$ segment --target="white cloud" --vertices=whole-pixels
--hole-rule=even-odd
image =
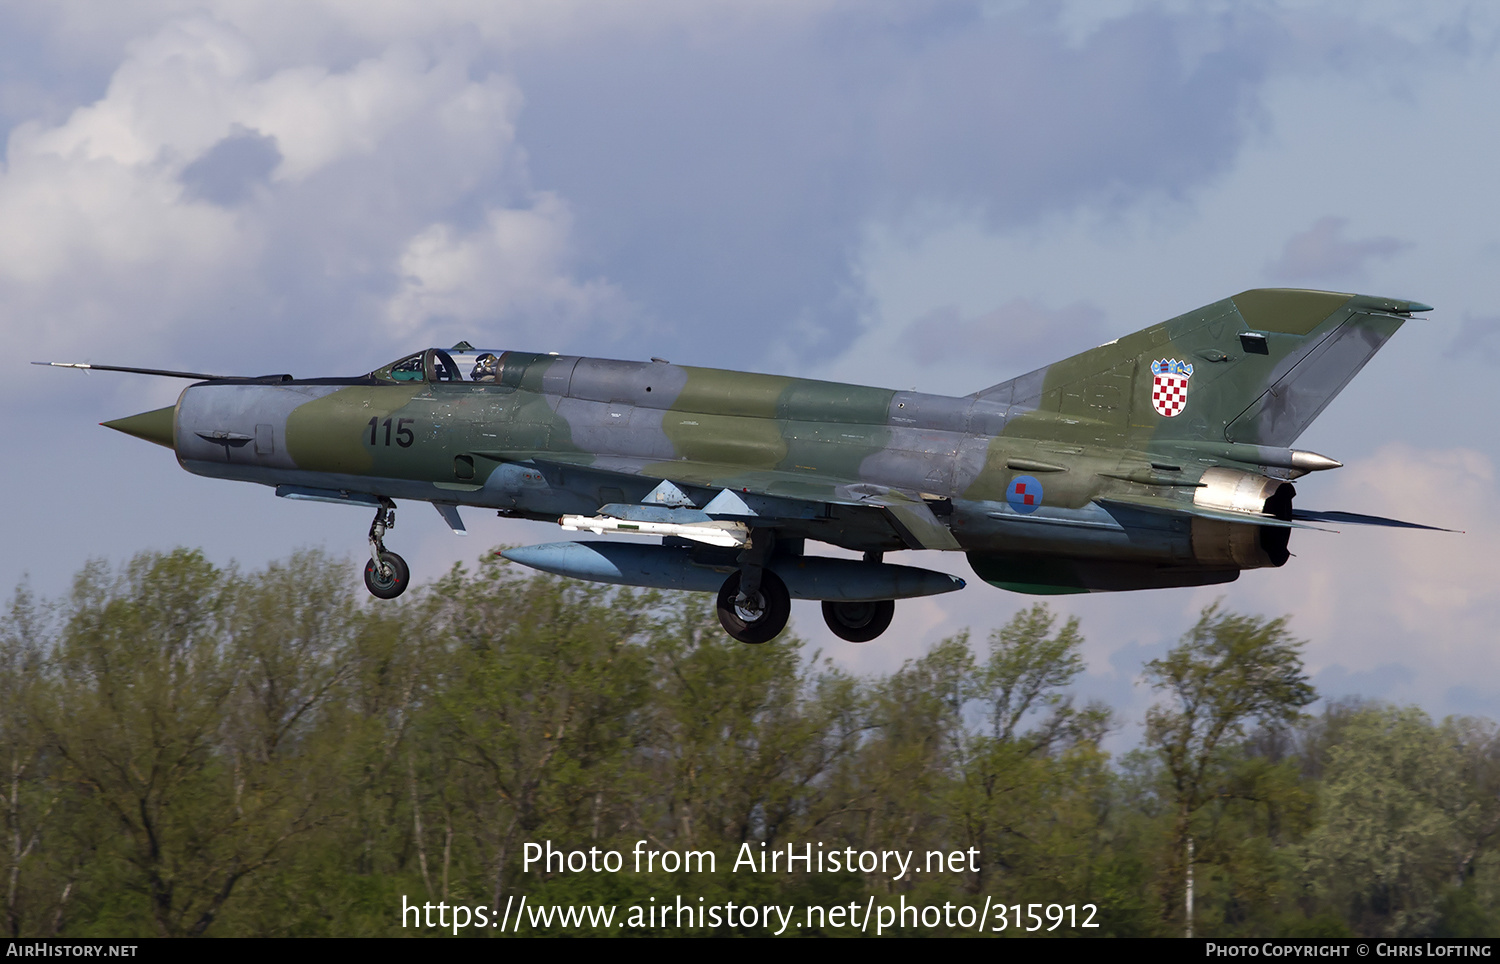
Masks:
[[[519,330],[533,338],[545,338],[555,345],[558,324],[591,326],[612,319],[623,307],[623,299],[608,283],[597,280],[577,284],[564,272],[571,221],[565,202],[553,194],[543,192],[527,209],[491,209],[480,227],[465,233],[446,223],[435,223],[412,237],[399,259],[402,287],[387,306],[388,329],[405,338],[434,328],[472,338],[477,324],[503,325],[509,339]]]
[[[902,333],[911,359],[922,365],[965,359],[998,366],[1036,357],[1056,344],[1059,331],[1067,332],[1070,337],[1101,340],[1103,312],[1091,304],[1076,302],[1056,309],[1022,298],[1014,298],[991,311],[972,318],[964,318],[956,308],[949,306],[926,313],[909,324]]]
[[[1273,282],[1331,282],[1363,278],[1368,260],[1380,258],[1390,258],[1411,246],[1409,242],[1385,236],[1357,240],[1344,238],[1347,218],[1329,216],[1320,219],[1309,229],[1289,238],[1280,256],[1265,267],[1265,274]]]
[[[511,320],[521,313],[556,336],[616,297],[604,281],[575,282],[569,277],[572,221],[560,196],[530,189],[524,156],[514,142],[523,97],[512,78],[476,63],[472,48],[397,39],[339,68],[316,62],[271,67],[258,39],[224,20],[195,14],[161,23],[130,46],[101,96],[53,124],[29,121],[12,130],[0,176],[0,300],[11,335],[23,335],[41,352],[111,351],[125,343],[158,353],[167,334],[221,329],[226,341],[244,337],[247,316],[262,336],[291,331],[304,340],[356,328],[383,314],[402,337],[421,334],[427,320]],[[391,354],[390,347],[370,344],[375,357]]]
[[[147,39],[133,45],[130,54],[115,72],[103,99],[75,111],[64,125],[47,130],[31,129],[21,143],[24,150],[65,159],[108,159],[126,167],[162,163],[167,166],[204,151],[227,132],[229,124],[242,119],[238,103],[255,67],[255,57],[241,36],[211,20],[195,18],[171,22]]]
[[[1241,582],[1265,612],[1294,612],[1294,630],[1309,640],[1308,661],[1312,670],[1367,675],[1385,666],[1404,666],[1409,694],[1366,693],[1383,698],[1418,698],[1440,715],[1454,710],[1445,700],[1446,691],[1465,682],[1500,678],[1500,650],[1495,647],[1495,626],[1500,624],[1500,584],[1495,575],[1495,551],[1500,542],[1500,495],[1491,458],[1471,449],[1425,449],[1406,443],[1393,443],[1334,472],[1299,482],[1299,506],[1369,513],[1466,531],[1459,533],[1332,525],[1340,533],[1296,532],[1291,547],[1296,556],[1282,570],[1248,575]]]

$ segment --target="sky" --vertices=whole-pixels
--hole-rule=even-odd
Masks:
[[[1416,299],[1437,309],[1408,323],[1297,443],[1347,464],[1299,482],[1299,506],[1393,515],[1462,532],[1295,532],[1286,568],[1247,572],[1231,586],[1050,599],[1055,611],[1081,619],[1088,667],[1079,691],[1113,704],[1128,735],[1154,697],[1139,678],[1210,604],[1290,620],[1319,693],[1417,703],[1433,714],[1500,715],[1500,516],[1495,468],[1500,451],[1500,196],[1493,159],[1500,155],[1500,14],[1475,4],[633,0],[629,3],[329,0],[2,3],[0,15],[0,318],[7,344],[3,478],[8,544],[0,584],[58,597],[85,562],[188,544],[220,563],[256,567],[305,546],[348,555],[356,579],[368,521],[362,510],[276,500],[268,488],[191,477],[164,451],[96,424],[174,402],[181,382],[29,366],[53,359],[230,373],[358,374],[428,345],[473,344],[762,371],[962,395],[1253,286],[1313,287]],[[851,672],[888,672],[965,627],[978,641],[1035,600],[972,582],[963,593],[900,603],[892,630],[862,647],[835,640],[810,602],[794,604],[793,629]],[[457,540],[429,508],[405,504],[388,542],[424,580],[503,545],[555,540],[556,528],[467,514],[472,536]],[[960,554],[919,553],[902,561],[972,576]]]

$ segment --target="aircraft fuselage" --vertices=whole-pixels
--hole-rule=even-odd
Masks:
[[[964,581],[943,573],[886,563],[883,555],[901,549],[962,550],[983,581],[1032,594],[1207,585],[1287,562],[1290,530],[1314,522],[1411,526],[1381,517],[1293,509],[1293,479],[1340,463],[1290,445],[1414,312],[1430,310],[1417,302],[1331,292],[1260,288],[1238,294],[969,395],[955,397],[772,375],[574,356],[427,349],[357,378],[210,378],[187,387],[175,406],[105,424],[173,448],[184,468],[197,474],[275,486],[278,496],[375,506],[365,583],[376,596],[395,597],[407,584],[405,562],[382,545],[398,498],[431,502],[455,532],[464,530],[458,507],[479,507],[595,533],[661,536],[658,546],[613,542],[557,543],[505,551],[515,561],[555,573],[628,585],[718,590],[720,619],[731,636],[763,643],[785,626],[790,598],[823,599],[825,620],[845,640],[871,640],[890,624],[894,599],[960,589]],[[808,540],[863,553],[863,560],[818,558],[803,551]],[[123,369],[196,378],[193,373]]]
[[[869,553],[915,548],[963,548],[989,581],[1034,591],[1195,584],[1233,579],[1239,569],[1285,561],[1262,549],[1262,527],[1102,507],[1094,501],[1103,494],[1197,489],[1213,464],[1188,459],[1166,471],[1152,468],[1152,458],[1121,445],[1110,422],[1094,421],[1095,439],[1082,438],[1091,420],[990,399],[944,396],[803,379],[670,365],[506,352],[497,383],[320,379],[267,384],[208,382],[186,388],[175,410],[175,448],[182,466],[195,474],[265,484],[485,507],[532,519],[596,513],[605,505],[639,503],[663,479],[670,478],[701,508],[725,487],[776,500],[778,537],[811,539]],[[904,494],[952,535],[950,546],[876,511],[888,493]],[[1007,425],[1024,420],[1027,434],[1007,434]]]

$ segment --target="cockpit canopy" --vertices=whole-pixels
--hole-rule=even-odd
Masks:
[[[383,381],[403,382],[407,381],[500,383],[505,351],[476,349],[465,342],[448,350],[432,348],[409,355],[371,373],[371,377]]]

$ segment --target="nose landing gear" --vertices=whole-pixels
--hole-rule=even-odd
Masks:
[[[386,550],[383,541],[384,533],[395,526],[395,506],[391,499],[382,499],[369,532],[371,559],[365,564],[364,579],[368,591],[377,598],[392,599],[402,595],[409,582],[409,569],[402,556]]]

